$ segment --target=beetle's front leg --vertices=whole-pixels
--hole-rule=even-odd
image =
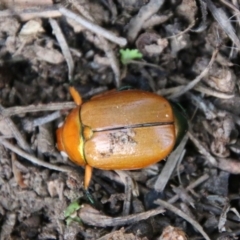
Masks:
[[[87,165],[85,166],[85,170],[84,187],[84,191],[87,198],[93,206],[99,210],[102,210],[103,208],[102,204],[95,199],[89,191],[88,188],[89,187],[92,175],[93,168],[89,165]]]
[[[73,99],[76,104],[76,105],[80,106],[82,103],[82,98],[78,91],[77,91],[75,87],[71,86],[70,88],[69,86],[69,91]]]
[[[84,185],[84,189],[87,190],[88,190],[89,184],[90,186],[90,180],[91,182],[93,168],[89,165],[87,165],[85,166],[85,170]]]

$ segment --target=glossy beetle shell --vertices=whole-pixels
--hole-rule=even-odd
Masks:
[[[90,183],[92,172],[92,168],[96,168],[108,170],[126,170],[137,169],[145,167],[155,163],[167,157],[174,147],[180,136],[184,133],[183,128],[179,128],[179,122],[186,121],[178,112],[174,114],[173,109],[169,102],[164,98],[153,93],[137,90],[115,91],[100,95],[93,98],[89,101],[82,104],[82,98],[73,87],[70,90],[75,102],[78,106],[70,112],[65,121],[57,130],[57,147],[63,154],[68,156],[74,163],[85,167],[85,175],[84,186],[86,190]]]
[[[83,166],[87,164],[95,168],[111,170],[116,169],[135,169],[142,168],[157,162],[165,158],[171,151],[175,145],[176,137],[176,130],[175,121],[172,108],[169,102],[164,98],[152,93],[138,90],[129,90],[125,91],[117,91],[96,97],[72,110],[66,119],[64,125],[57,130],[57,145],[59,150],[65,152],[73,162]]]

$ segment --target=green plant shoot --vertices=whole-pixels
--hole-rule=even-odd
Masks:
[[[127,63],[134,59],[141,59],[143,57],[142,53],[140,53],[138,49],[120,49],[121,60],[122,64],[129,64]]]

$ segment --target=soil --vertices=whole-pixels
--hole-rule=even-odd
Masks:
[[[240,140],[238,132],[240,128],[239,61],[238,51],[240,47],[239,32],[239,6],[237,1],[184,1],[136,0],[128,1],[44,0],[37,4],[34,0],[22,1],[1,0],[0,5],[0,239],[52,239],[76,240],[81,239],[145,239],[167,240],[174,239],[214,239],[221,240],[240,239]],[[56,146],[56,131],[59,125],[76,105],[69,92],[69,86],[74,86],[80,94],[84,102],[97,95],[113,89],[133,88],[153,92],[166,98],[188,119],[188,131],[181,122],[183,139],[168,158],[146,168],[130,171],[110,171],[94,169],[92,179],[88,191],[84,190],[84,168],[70,161],[65,154],[61,155]],[[126,152],[137,144],[131,129],[120,129],[118,135],[108,135],[112,138],[111,155],[116,150]],[[80,103],[80,99],[74,98],[75,102]],[[151,145],[146,145],[148,153]]]

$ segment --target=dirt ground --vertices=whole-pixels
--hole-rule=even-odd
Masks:
[[[0,0],[0,239],[39,239],[50,240],[61,239],[68,240],[81,239],[122,240],[143,239],[169,240],[202,239],[221,240],[240,239],[240,140],[238,132],[240,128],[239,59],[238,52],[240,48],[240,6],[237,0],[198,0],[167,1],[159,0],[114,0],[89,1],[83,0],[41,0],[37,5],[35,0]],[[61,155],[56,147],[56,130],[75,105],[69,93],[69,85],[76,86],[84,101],[88,101],[91,97],[115,88],[126,86],[153,92],[164,97],[179,107],[188,120],[188,130],[180,143],[168,158],[146,168],[132,171],[111,171],[94,169],[88,193],[83,188],[84,169]],[[146,144],[146,150],[151,149],[151,144]]]

